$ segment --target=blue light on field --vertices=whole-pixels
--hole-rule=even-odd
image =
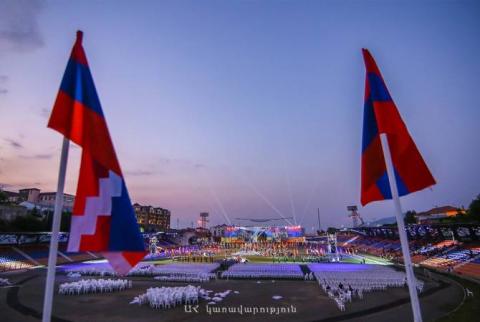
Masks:
[[[358,264],[354,264],[334,263],[317,263],[313,264],[309,264],[309,268],[313,271],[337,271],[346,272],[365,271],[370,269],[368,268],[372,268],[372,265]]]

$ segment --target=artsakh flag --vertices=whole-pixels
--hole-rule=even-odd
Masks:
[[[362,49],[366,70],[364,114],[362,154],[361,193],[361,204],[365,205],[373,201],[388,199],[392,198],[380,136],[381,132],[387,134],[388,142],[392,160],[399,196],[406,195],[433,185],[436,183],[408,131],[391,97],[380,72],[373,58],[367,49]]]
[[[108,260],[117,273],[124,275],[146,255],[144,242],[137,223],[134,212],[122,173],[111,139],[82,44],[82,32],[78,31],[77,36],[53,109],[48,126],[62,134],[67,138],[82,147],[82,153],[79,178],[71,222],[71,228],[68,246],[68,252],[81,252],[86,251],[101,252]]]

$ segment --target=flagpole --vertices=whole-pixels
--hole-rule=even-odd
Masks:
[[[387,134],[381,133],[380,135],[383,152],[385,160],[392,197],[395,207],[395,212],[396,218],[404,261],[412,309],[414,318],[414,322],[422,322],[422,318],[419,300],[416,285],[416,281],[413,270],[409,247],[400,200],[397,187],[394,173],[394,169],[389,148]]]
[[[50,241],[50,245],[45,289],[44,298],[42,322],[50,322],[51,318],[54,286],[56,266],[58,247],[58,240],[63,204],[64,188],[69,146],[69,140],[65,137],[64,137],[62,146],[59,171],[56,195],[54,213],[52,224],[52,232]]]

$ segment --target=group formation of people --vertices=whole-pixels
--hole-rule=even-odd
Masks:
[[[0,278],[0,286],[10,286],[11,284],[8,279],[4,278]]]
[[[72,278],[77,278],[81,277],[81,274],[78,272],[73,272],[69,271],[67,274],[67,277]]]
[[[330,270],[323,265],[317,265],[313,264],[309,266],[319,284],[329,297],[335,301],[340,310],[345,310],[345,304],[352,301],[353,296],[363,299],[363,293],[381,290],[385,290],[389,287],[402,287],[406,286],[406,277],[405,273],[398,271],[386,266],[372,265],[365,266],[354,264],[348,265],[344,271],[339,265],[331,268]],[[423,281],[417,281],[417,287],[420,292],[423,290]]]
[[[191,254],[189,255],[176,257],[175,260],[182,262],[204,263],[213,263],[215,260],[214,255],[209,253],[204,253],[206,254]]]
[[[116,275],[115,271],[111,268],[107,268],[101,267],[103,268],[95,267],[83,267],[85,268],[80,268],[68,270],[66,273],[68,277],[90,276],[116,276]]]
[[[313,272],[310,272],[304,275],[304,280],[308,281],[309,280],[315,280],[315,277]]]
[[[220,263],[199,263],[195,264],[185,263],[175,263],[171,264],[160,265],[146,264],[139,265],[133,268],[126,276],[152,276],[152,277],[172,274],[180,276],[203,277],[214,278],[216,274],[208,274],[217,269],[220,265]],[[73,277],[77,274],[84,276],[115,276],[117,275],[112,268],[100,267],[85,267],[83,268],[78,268],[67,271],[67,276]]]
[[[221,276],[226,279],[233,278],[247,279],[251,278],[255,279],[260,278],[270,278],[293,279],[303,279],[304,275],[299,265],[293,264],[263,264],[243,263],[239,263],[231,266],[228,270],[223,272]]]
[[[60,284],[59,289],[59,294],[66,295],[77,295],[91,293],[105,293],[109,292],[122,291],[132,287],[132,281],[124,279],[85,279],[74,282]]]
[[[207,282],[217,277],[216,274],[212,273],[176,273],[178,274],[159,275],[154,277],[154,279],[159,281],[176,282]]]
[[[217,269],[221,265],[218,263],[195,263],[197,264],[189,263],[170,263],[172,264],[156,265],[143,265],[136,268],[129,273],[139,276],[154,276],[175,274],[180,275],[191,275],[196,276],[199,274],[207,274]]]
[[[231,290],[227,290],[223,292],[219,292],[215,293],[211,290],[208,290],[200,289],[199,292],[201,298],[207,301],[210,301],[206,304],[216,304],[220,302],[232,292]],[[234,292],[237,294],[240,292],[236,291]]]
[[[172,308],[178,305],[187,304],[198,304],[201,287],[189,285],[188,286],[176,287],[162,287],[148,288],[146,292],[134,298],[130,304],[134,304],[143,305],[148,304],[151,308],[158,309],[165,309]]]

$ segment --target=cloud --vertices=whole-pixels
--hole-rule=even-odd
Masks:
[[[8,90],[4,88],[0,88],[0,95],[3,95],[8,93]]]
[[[19,141],[7,138],[3,139],[12,147],[16,149],[22,149],[23,147],[23,146]]]
[[[20,155],[19,157],[23,159],[31,159],[42,160],[51,159],[53,156],[52,152],[51,154],[44,154],[26,155]]]
[[[159,158],[159,163],[164,164],[168,164],[172,162],[172,159],[163,157]]]
[[[165,167],[166,166],[180,168],[192,168],[196,169],[204,168],[208,167],[204,164],[192,161],[192,160],[177,158],[170,158],[162,157],[158,159],[158,163]]]
[[[50,111],[49,109],[44,107],[45,108],[41,108],[40,112],[40,116],[43,118],[48,119],[50,115]]]
[[[155,174],[155,172],[154,171],[144,170],[134,170],[130,171],[126,171],[126,173],[124,174],[131,176],[149,176]]]
[[[196,163],[187,159],[162,157],[157,159],[158,161],[155,163],[145,166],[146,170],[142,169],[126,171],[125,174],[131,176],[135,176],[139,177],[144,176],[150,176],[154,175],[163,174],[173,171],[189,171],[187,172],[195,171],[202,168],[206,168],[206,165],[201,163]]]
[[[38,16],[44,7],[45,2],[41,0],[2,0],[0,3],[0,51],[6,50],[25,51],[31,51],[43,47],[44,43],[38,24]]]

